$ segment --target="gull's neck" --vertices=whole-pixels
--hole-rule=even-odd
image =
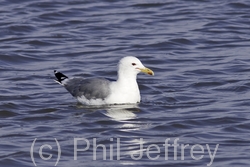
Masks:
[[[113,103],[136,103],[140,102],[140,93],[136,79],[137,77],[136,73],[129,73],[129,71],[123,71],[119,70],[118,73],[118,77],[116,82],[113,82],[113,84],[111,84],[111,87],[112,93],[107,100],[107,102],[111,101]]]
[[[118,71],[118,76],[117,83],[124,85],[122,84],[130,84],[130,85],[134,83],[137,85],[136,78],[137,78],[137,74],[133,73],[124,72],[122,71]]]

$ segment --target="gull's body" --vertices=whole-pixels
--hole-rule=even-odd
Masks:
[[[116,104],[124,104],[139,103],[141,98],[140,97],[140,93],[136,79],[139,72],[143,72],[150,75],[154,75],[153,71],[143,66],[143,65],[138,58],[129,56],[130,57],[125,57],[120,60],[118,64],[118,76],[117,81],[110,81],[106,79],[102,78],[92,78],[88,79],[77,77],[73,78],[69,78],[59,72],[55,71],[55,75],[57,78],[56,82],[62,85],[81,103],[87,105],[93,105]]]

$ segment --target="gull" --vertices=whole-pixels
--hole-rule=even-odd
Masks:
[[[137,78],[137,74],[141,72],[153,76],[154,72],[150,69],[145,67],[138,58],[132,56],[128,56],[121,59],[118,63],[117,80],[115,81],[111,81],[107,79],[99,77],[100,78],[89,78],[75,77],[69,78],[61,72],[54,70],[55,77],[58,79],[54,80],[61,85],[64,86],[67,91],[81,103],[84,105],[95,105],[118,104],[135,104],[140,102],[141,98],[136,78]]]

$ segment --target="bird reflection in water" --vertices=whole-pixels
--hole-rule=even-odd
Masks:
[[[109,107],[106,111],[108,112],[104,113],[104,114],[109,117],[113,119],[113,120],[120,121],[128,120],[136,118],[136,112],[140,112],[140,110],[137,104],[128,104],[124,105],[113,105],[110,109]]]

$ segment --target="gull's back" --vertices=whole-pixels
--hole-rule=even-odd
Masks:
[[[92,78],[88,79],[80,78],[72,78],[68,80],[67,81],[64,85],[65,87],[72,95],[73,96],[77,98],[79,97],[80,99],[83,95],[86,99],[90,100],[91,99],[100,99],[104,100],[110,93],[110,81],[106,79],[102,78]]]

